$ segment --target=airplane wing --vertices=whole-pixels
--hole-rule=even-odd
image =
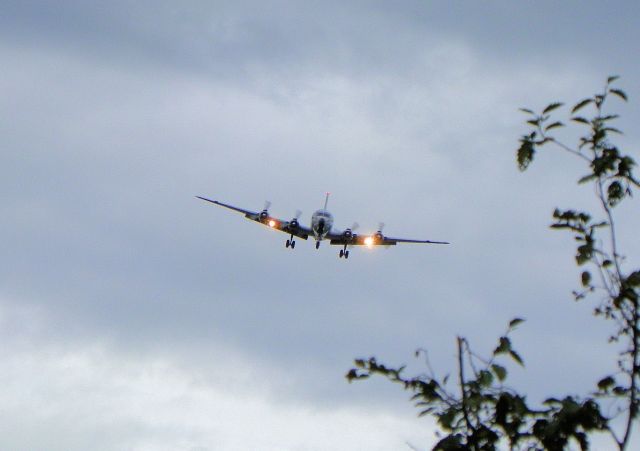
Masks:
[[[385,236],[382,243],[375,243],[373,244],[388,245],[395,245],[398,243],[409,243],[430,244],[451,244],[448,242],[439,241],[425,240],[416,240],[412,239],[394,238]]]
[[[369,246],[385,246],[396,245],[399,243],[434,244],[450,244],[449,242],[426,240],[419,240],[381,236],[377,234],[366,235],[354,234],[350,237],[343,234],[330,234],[332,235],[327,237],[332,245],[345,245],[356,246],[360,245]]]
[[[197,198],[241,213],[248,219],[255,221],[265,226],[305,240],[313,233],[311,229],[299,224],[297,220],[293,220],[289,221],[280,219],[269,215],[266,209],[261,212],[255,212],[241,208],[215,200],[213,200],[200,196],[196,196]]]
[[[302,239],[307,240],[309,236],[313,234],[312,230],[296,222],[290,221],[286,221],[275,218],[272,218],[273,222],[273,226],[271,223],[265,224],[269,227],[287,234],[295,236]]]
[[[227,204],[214,200],[199,196],[195,196],[198,198],[205,201],[224,207],[244,214],[248,218],[254,219],[259,217],[259,213],[247,210]]]
[[[324,239],[332,241],[337,241],[341,240],[345,238],[344,232],[334,229],[331,230],[331,231],[324,236]],[[337,243],[335,244],[339,244],[341,243]]]

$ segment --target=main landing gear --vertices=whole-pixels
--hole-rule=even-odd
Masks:
[[[316,249],[319,249],[320,243],[320,241],[316,241],[315,245]]]
[[[291,238],[286,240],[286,242],[285,244],[288,249],[289,247],[294,250],[295,246],[295,242],[293,239],[293,235],[291,235]]]
[[[339,255],[340,258],[344,257],[346,260],[349,256],[349,251],[346,249],[346,245],[345,248],[340,250]]]

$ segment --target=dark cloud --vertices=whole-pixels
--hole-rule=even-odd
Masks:
[[[135,2],[119,1],[100,6],[83,2],[64,2],[53,5],[48,2],[6,2],[2,22],[7,38],[28,40],[37,44],[52,42],[73,51],[83,51],[87,57],[109,58],[122,61],[130,67],[146,63],[172,67],[178,71],[197,71],[216,77],[246,81],[267,72],[289,77],[292,71],[304,70],[309,74],[330,74],[338,72],[354,77],[370,78],[381,73],[401,77],[420,76],[414,72],[426,63],[434,68],[438,61],[424,61],[423,56],[441,41],[466,43],[472,46],[479,57],[490,63],[509,60],[510,64],[527,62],[554,67],[585,62],[596,69],[605,55],[611,67],[602,69],[618,71],[632,67],[626,43],[635,42],[638,36],[633,22],[638,6],[632,2],[622,2],[612,5],[593,2],[572,3],[538,2],[535,7],[525,8],[505,0],[475,5],[445,2],[408,2],[400,7],[383,2],[329,2],[300,4],[295,2],[189,2],[177,5],[173,2]]]
[[[0,301],[13,319],[8,338],[35,346],[46,341],[72,355],[89,344],[107,342],[114,362],[130,353],[168,360],[190,374],[212,374],[231,357],[244,361],[242,369],[270,375],[259,393],[270,392],[289,409],[354,407],[373,403],[411,415],[392,387],[382,384],[349,386],[341,379],[353,357],[374,353],[399,364],[410,360],[416,346],[429,347],[434,367],[450,366],[455,334],[468,335],[482,349],[491,350],[494,339],[514,315],[529,318],[515,339],[530,364],[526,372],[513,371],[517,381],[539,395],[585,386],[613,365],[603,344],[606,328],[589,317],[588,308],[568,302],[578,281],[569,238],[546,230],[553,207],[581,203],[586,192],[566,184],[565,175],[581,176],[564,158],[541,154],[533,170],[519,175],[513,157],[522,122],[515,109],[547,100],[580,98],[597,88],[609,71],[621,71],[623,83],[637,75],[637,62],[625,56],[636,30],[625,26],[636,5],[605,15],[599,3],[576,8],[544,2],[517,8],[506,2],[472,5],[408,3],[401,7],[379,4],[220,3],[118,2],[102,8],[80,2],[58,4],[8,3],[2,18],[4,71],[1,79],[0,128],[6,150],[0,158],[3,258],[0,262]],[[337,259],[337,250],[301,242],[293,253],[283,247],[285,238],[192,197],[198,193],[259,210],[266,199],[273,201],[272,212],[286,218],[300,208],[306,222],[328,189],[333,194],[329,205],[340,228],[358,221],[364,233],[384,220],[388,234],[451,240],[454,245],[355,251],[348,262]],[[547,365],[577,369],[549,377]],[[571,352],[575,346],[597,350],[598,366],[587,352]],[[616,28],[620,33],[603,35],[594,43],[594,30]],[[626,106],[624,124],[633,124],[637,114]],[[75,371],[96,367],[90,355]],[[117,372],[105,371],[100,376],[113,381]],[[625,144],[638,142],[631,128]],[[620,237],[634,247],[629,230]],[[40,318],[36,328],[28,328],[31,317]],[[207,387],[222,390],[214,377]],[[18,305],[28,313],[14,314]]]

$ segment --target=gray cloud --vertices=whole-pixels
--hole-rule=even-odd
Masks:
[[[7,4],[0,53],[8,63],[1,78],[0,128],[6,150],[0,157],[3,258],[0,262],[0,295],[5,309],[19,305],[41,313],[42,323],[36,331],[29,329],[32,316],[11,316],[9,337],[20,337],[29,346],[16,360],[43,343],[53,344],[61,355],[85,355],[71,370],[77,382],[85,370],[109,386],[122,377],[117,369],[104,371],[85,347],[108,341],[107,361],[128,362],[126,352],[149,356],[134,367],[137,375],[159,358],[182,370],[178,386],[197,372],[215,376],[217,363],[242,358],[244,367],[228,371],[270,375],[259,390],[238,393],[250,400],[270,391],[300,409],[356,409],[374,404],[411,421],[412,410],[394,388],[381,383],[348,386],[342,378],[353,357],[374,353],[399,364],[410,360],[414,347],[428,346],[435,367],[447,368],[452,361],[454,335],[463,333],[488,350],[509,319],[519,314],[530,319],[515,338],[529,364],[526,373],[514,368],[514,378],[534,396],[586,387],[614,364],[605,346],[606,327],[589,316],[588,308],[568,302],[577,281],[570,238],[547,231],[551,208],[584,202],[585,191],[565,184],[565,174],[581,175],[568,159],[541,154],[536,165],[524,175],[515,170],[514,153],[522,119],[515,110],[522,105],[541,107],[544,100],[576,99],[595,90],[610,71],[621,71],[625,88],[633,97],[638,64],[625,56],[637,30],[624,26],[636,6],[605,17],[595,2],[578,11],[545,3],[516,9],[506,3],[457,8],[414,3],[392,10],[386,5],[324,5],[311,8],[285,2],[273,5],[191,3],[179,9],[171,4],[118,3],[105,10],[79,2],[50,7],[34,3]],[[193,198],[198,193],[259,210],[266,198],[273,201],[272,212],[287,217],[300,207],[306,221],[329,189],[338,228],[358,221],[366,232],[384,220],[389,234],[452,240],[452,247],[401,247],[389,250],[356,250],[348,263],[337,259],[335,250],[300,242],[294,253],[284,248],[284,238]],[[117,431],[137,448],[160,446],[156,428],[140,423]],[[583,29],[577,18],[621,31],[592,43],[593,28]],[[158,406],[138,393],[146,382],[141,375],[126,391],[151,411]],[[638,116],[632,107],[623,107],[629,147],[638,142],[631,126]],[[60,374],[52,359],[39,356],[30,368]],[[32,406],[22,397],[16,369],[14,405]],[[46,400],[61,388],[34,382]],[[91,383],[79,399],[89,402],[101,383]],[[217,450],[209,434],[198,429],[199,441]],[[638,247],[628,230],[621,236],[633,251]],[[592,355],[562,342],[597,350],[597,366]],[[208,390],[223,390],[214,376]],[[177,434],[192,427],[176,421]],[[43,437],[55,440],[54,429],[43,431]],[[122,442],[105,443],[105,449],[117,449]],[[65,441],[65,449],[84,446]],[[20,448],[20,435],[9,447]],[[267,439],[255,431],[251,440]],[[327,449],[318,441],[311,449]],[[633,208],[622,213],[632,220]]]

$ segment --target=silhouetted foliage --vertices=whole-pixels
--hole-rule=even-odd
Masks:
[[[355,366],[346,376],[349,381],[365,379],[373,375],[379,375],[399,384],[413,393],[412,399],[422,415],[435,417],[442,439],[435,445],[434,450],[491,450],[507,446],[511,449],[540,449],[563,450],[572,442],[582,449],[589,449],[589,433],[606,430],[620,450],[628,447],[634,419],[638,417],[640,370],[640,313],[638,306],[640,291],[640,270],[624,272],[623,257],[618,248],[614,208],[632,195],[632,188],[640,186],[633,174],[634,160],[620,151],[611,141],[611,135],[622,133],[610,124],[619,116],[604,113],[604,106],[612,96],[627,101],[625,92],[611,86],[619,77],[610,76],[601,92],[577,102],[571,109],[567,122],[585,129],[576,147],[568,146],[552,134],[567,125],[551,117],[565,105],[559,102],[550,103],[539,113],[523,108],[530,130],[521,137],[516,156],[519,169],[525,171],[543,147],[553,146],[573,155],[587,166],[587,173],[578,180],[579,184],[592,183],[600,206],[599,219],[592,219],[597,215],[572,209],[554,210],[551,228],[570,231],[577,244],[575,258],[578,266],[583,267],[580,277],[581,288],[572,293],[577,301],[591,295],[597,298],[594,314],[612,322],[615,328],[610,341],[623,343],[624,347],[617,357],[617,372],[600,378],[593,392],[582,397],[570,396],[547,398],[536,409],[527,404],[526,396],[504,385],[509,373],[503,363],[508,358],[523,366],[523,360],[513,347],[510,338],[511,333],[523,320],[513,319],[488,359],[473,353],[467,339],[457,337],[457,386],[454,391],[447,387],[448,377],[438,378],[429,367],[429,374],[411,377],[404,376],[405,367],[391,368],[373,358],[355,360]],[[613,414],[604,416],[599,406],[603,399],[618,405]],[[624,418],[615,430],[614,419]],[[592,114],[578,115],[590,109]],[[426,352],[421,350],[416,352],[417,357]]]

